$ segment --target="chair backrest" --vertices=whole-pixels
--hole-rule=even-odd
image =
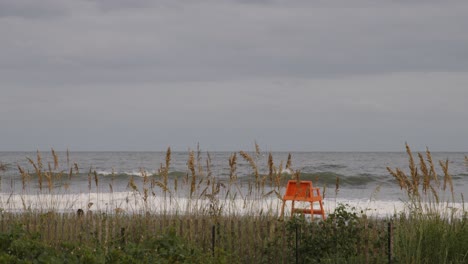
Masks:
[[[311,198],[313,194],[312,191],[312,182],[310,181],[299,181],[299,183],[296,182],[298,181],[293,180],[289,180],[287,186],[286,191],[284,197],[284,199],[298,200],[304,199]]]

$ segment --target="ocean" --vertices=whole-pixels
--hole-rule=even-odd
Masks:
[[[144,175],[157,180],[161,179],[157,174],[160,167],[165,164],[166,152],[68,152],[57,152],[58,162],[56,169],[52,152],[40,152],[42,166],[44,171],[51,169],[62,174],[61,179],[54,181],[52,190],[49,191],[45,179],[41,190],[38,181],[34,176],[34,168],[28,157],[37,165],[37,152],[0,152],[0,164],[4,165],[0,173],[0,210],[21,210],[47,206],[51,206],[58,210],[75,210],[93,202],[95,210],[111,210],[128,202],[130,196],[135,198],[135,192],[129,183],[132,179],[140,189],[138,195],[142,196]],[[293,171],[300,170],[302,180],[312,180],[315,187],[320,187],[330,211],[339,202],[374,211],[377,215],[401,210],[408,197],[387,170],[387,166],[393,169],[399,168],[409,173],[408,155],[403,152],[272,152],[273,160],[276,167],[284,167],[290,153],[292,170],[283,170],[285,177]],[[443,178],[443,171],[438,161],[449,161],[449,169],[453,182],[455,202],[462,206],[463,199],[468,193],[468,166],[465,160],[466,153],[450,152],[433,152],[432,155],[439,177]],[[199,161],[197,166],[206,176],[208,172],[224,187],[228,184],[230,172],[229,159],[234,152],[194,152],[195,159]],[[177,192],[174,185],[178,180],[180,184],[191,175],[188,165],[189,152],[171,152],[168,187],[173,189],[172,196],[188,200],[189,192],[180,188]],[[237,153],[237,168],[236,172],[239,184],[236,188],[240,193],[236,198],[247,199],[248,182],[254,180],[252,166]],[[268,161],[268,153],[247,152],[254,159],[260,175],[269,174]],[[32,178],[25,188],[18,166],[31,175]],[[151,196],[157,201],[151,206],[156,211],[163,193],[154,191]],[[451,192],[446,192],[441,198],[451,200]],[[261,200],[280,200],[271,195]],[[48,200],[39,206],[37,197]],[[420,164],[415,151],[414,153],[415,163]],[[63,204],[64,196],[71,200]],[[335,189],[338,177],[339,188]],[[259,200],[259,195],[251,196]],[[208,171],[207,164],[208,158],[210,165]],[[284,188],[279,191],[283,195]],[[70,168],[73,173],[69,176]],[[134,204],[134,209],[139,206]]]

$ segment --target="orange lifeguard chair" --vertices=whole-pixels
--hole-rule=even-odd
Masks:
[[[312,181],[303,181],[289,180],[287,186],[285,194],[283,197],[283,203],[281,211],[281,217],[285,216],[284,215],[284,209],[287,200],[292,200],[291,215],[295,213],[311,214],[312,217],[314,214],[321,215],[323,220],[325,217],[325,211],[324,213],[322,198],[320,194],[320,189],[312,186]],[[294,205],[295,201],[306,202],[310,202],[310,209],[306,208],[305,209],[299,208],[295,208]],[[321,209],[314,209],[314,202],[318,202]]]

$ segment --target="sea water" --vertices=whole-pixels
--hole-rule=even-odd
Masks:
[[[0,152],[0,163],[6,167],[0,174],[0,209],[18,211],[29,209],[75,210],[93,204],[92,208],[96,210],[111,211],[117,208],[128,210],[142,210],[149,205],[141,202],[143,196],[143,175],[159,181],[158,171],[166,162],[166,152],[57,152],[59,166],[55,168],[54,160],[50,152],[40,152],[42,170],[46,171],[50,168],[55,172],[63,172],[60,181],[56,181],[50,192],[45,178],[41,191],[31,159],[38,167],[37,152]],[[320,187],[324,198],[325,206],[329,212],[339,203],[345,203],[362,210],[367,210],[376,215],[388,215],[403,210],[408,197],[388,171],[387,167],[394,169],[399,168],[409,174],[408,154],[401,152],[272,152],[274,166],[285,168],[289,153],[292,157],[291,170],[282,170],[285,177],[296,171],[300,171],[301,180],[312,180],[315,187]],[[281,202],[275,195],[263,196],[256,195],[248,196],[248,182],[254,182],[254,173],[250,164],[237,153],[237,162],[236,173],[239,185],[230,188],[240,193],[233,198],[231,191],[230,208],[223,208],[227,212],[240,214],[254,211],[258,212],[265,208],[277,208]],[[188,165],[189,152],[171,152],[168,187],[172,190],[170,203],[176,202],[177,206],[167,204],[167,193],[150,191],[151,210],[155,212],[172,208],[188,208],[193,199],[189,197],[189,191],[180,187],[178,191],[174,190],[174,184],[178,179],[180,184],[191,175]],[[448,162],[453,184],[453,197],[447,182],[446,192],[439,192],[440,200],[455,202],[451,205],[460,208],[464,206],[464,198],[468,193],[468,166],[465,160],[466,153],[452,152],[433,152],[432,157],[443,188],[443,173],[439,161]],[[230,176],[229,157],[236,152],[194,152],[197,170],[201,169],[206,176],[210,172],[212,177],[221,183],[221,189],[226,188]],[[254,159],[260,176],[269,174],[268,153],[250,153],[248,154]],[[18,166],[33,176],[31,181],[24,187]],[[200,199],[199,209],[211,203],[206,199]],[[138,192],[133,190],[129,184],[131,178],[139,188]],[[219,200],[225,198],[225,192],[221,190]],[[283,194],[285,188],[280,188],[279,195]],[[262,193],[269,193],[267,185]],[[416,165],[420,160],[414,155]],[[246,203],[249,199],[253,201],[246,207]],[[70,168],[73,173],[69,176]]]

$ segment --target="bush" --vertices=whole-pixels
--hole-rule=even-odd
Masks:
[[[167,231],[154,238],[149,238],[139,243],[131,242],[123,245],[119,242],[110,246],[107,250],[102,246],[92,247],[76,243],[62,243],[56,247],[48,245],[40,239],[40,233],[31,234],[27,232],[20,226],[16,226],[8,232],[0,234],[0,263],[99,263],[159,263],[163,264],[168,263],[227,263],[226,258],[227,254],[220,250],[217,251],[216,258],[213,258],[210,253],[205,253],[195,245],[192,245],[180,238],[172,228]]]
[[[364,260],[372,258],[376,261],[384,256],[377,254],[372,254],[374,247],[381,245],[385,240],[385,236],[375,235],[372,240],[373,244],[370,245],[370,230],[366,225],[366,217],[361,217],[355,212],[355,208],[351,208],[347,205],[340,204],[336,208],[328,217],[325,221],[319,220],[308,220],[304,215],[294,216],[285,223],[286,234],[287,256],[288,260],[295,260],[297,256],[299,263],[325,263],[328,261],[335,263],[346,262],[346,263],[353,262],[359,263]],[[265,255],[271,255],[273,250],[279,247],[280,240],[278,239],[281,235],[277,235],[277,240],[271,241],[265,249]],[[271,259],[266,259],[265,262],[271,262]]]

